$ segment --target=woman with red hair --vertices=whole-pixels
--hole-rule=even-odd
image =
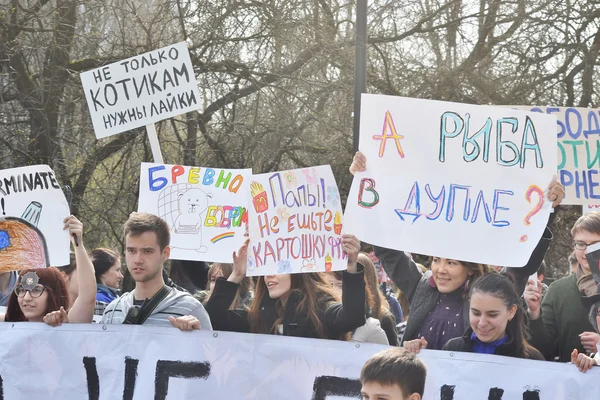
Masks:
[[[68,216],[65,220],[64,229],[69,231],[75,251],[75,259],[78,271],[77,275],[79,290],[79,295],[70,308],[68,285],[59,270],[54,267],[31,269],[25,269],[20,272],[18,282],[9,299],[6,315],[0,315],[0,319],[9,322],[18,322],[22,321],[35,322],[45,322],[50,325],[57,326],[67,322],[76,323],[92,323],[95,303],[96,283],[93,266],[83,245],[82,237],[83,229],[82,223],[73,216]]]

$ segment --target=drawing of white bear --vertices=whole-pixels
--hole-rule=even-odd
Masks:
[[[179,194],[178,205],[178,214],[172,227],[173,235],[172,246],[177,248],[195,250],[203,253],[207,251],[207,246],[202,245],[202,229],[203,220],[202,215],[208,206],[208,198],[212,198],[212,195],[196,188],[191,188]]]

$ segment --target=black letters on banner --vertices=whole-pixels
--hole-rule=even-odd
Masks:
[[[206,362],[192,362],[170,361],[158,360],[156,367],[155,390],[155,400],[165,400],[168,392],[169,378],[173,377],[189,379],[190,378],[202,378],[206,380],[210,374],[210,363]]]
[[[202,378],[206,380],[210,374],[210,362],[187,362],[158,360],[156,364],[155,385],[155,400],[165,400],[168,393],[169,378],[172,377],[189,379],[192,378]],[[89,400],[99,400],[100,389],[95,357],[83,357],[83,361],[86,373]],[[134,395],[139,360],[125,357],[125,368],[123,400],[132,400]],[[0,381],[0,396],[2,386]],[[4,400],[1,395],[0,400]]]
[[[343,396],[349,398],[362,398],[361,393],[361,384],[359,379],[352,379],[333,376],[320,376],[315,378],[313,389],[313,395],[312,400],[326,400],[327,396]]]
[[[440,400],[453,400],[454,398],[454,393],[455,385],[443,385],[440,389]]]
[[[125,360],[125,374],[124,381],[123,400],[133,400],[134,390],[135,392],[135,386],[137,375],[137,369],[139,360],[126,357]]]
[[[523,400],[540,400],[539,391],[540,390],[527,390],[527,391],[523,393]]]
[[[88,395],[90,400],[98,400],[100,392],[99,381],[96,364],[96,357],[83,357],[83,363],[85,368],[88,390]]]
[[[443,385],[440,389],[440,400],[454,400],[454,390],[456,386],[452,385]],[[502,400],[504,392],[504,389],[500,388],[491,388],[489,391],[488,400]],[[540,391],[536,389],[532,390],[527,389],[523,394],[523,400],[540,400],[539,392]]]

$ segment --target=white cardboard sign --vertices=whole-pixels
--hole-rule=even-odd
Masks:
[[[480,106],[378,95],[363,95],[360,132],[360,151],[367,157],[367,171],[355,175],[345,213],[345,229],[364,241],[384,247],[459,260],[514,267],[524,266],[543,233],[552,206],[544,194],[556,170],[556,137],[547,133],[555,131],[556,117],[498,107]]]
[[[10,169],[0,170],[0,272],[31,268],[44,268],[50,266],[61,266],[69,264],[70,239],[68,231],[63,230],[64,220],[70,213],[69,205],[53,171],[46,165],[37,165]]]
[[[224,262],[232,263],[232,252],[238,249],[243,244],[248,219],[247,208],[249,197],[249,182],[251,174],[251,169],[224,169],[148,163],[142,163],[141,167],[138,211],[148,212],[159,216],[165,220],[171,228],[171,259]]]
[[[82,73],[80,75],[95,132],[97,138],[102,138],[150,124],[201,108],[200,97],[194,72],[186,43],[182,42],[136,56],[102,67]]]
[[[557,117],[557,151],[559,176],[561,182],[565,188],[565,198],[562,203],[566,205],[594,205],[600,205],[600,110],[595,108],[557,107],[515,106],[517,109],[553,115]]]
[[[252,205],[249,212],[250,244],[248,255],[247,275],[251,276],[294,273],[325,272],[345,269],[347,265],[346,257],[342,250],[341,239],[343,222],[340,195],[330,165],[253,175],[251,186]]]

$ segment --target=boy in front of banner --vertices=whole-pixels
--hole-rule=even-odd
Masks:
[[[164,220],[152,214],[133,212],[125,224],[124,231],[126,246],[126,259],[127,267],[136,285],[132,292],[124,294],[110,303],[105,310],[102,320],[102,324],[127,324],[163,326],[174,326],[184,331],[200,329],[207,330],[212,330],[211,322],[203,306],[189,294],[170,287],[165,284],[162,273],[163,265],[170,256],[170,228]]]
[[[393,347],[380,352],[371,357],[364,365],[361,371],[360,380],[362,385],[361,392],[363,400],[419,400],[423,397],[426,375],[426,369],[424,364],[413,354],[402,348]]]

